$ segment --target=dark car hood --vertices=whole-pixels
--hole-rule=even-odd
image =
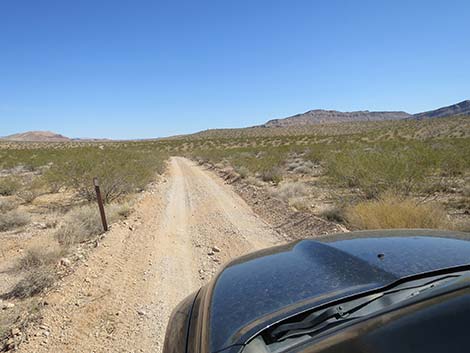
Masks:
[[[390,232],[391,237],[362,238],[324,243],[311,240],[305,240],[251,254],[230,263],[219,273],[207,290],[210,297],[208,330],[211,353],[231,346],[247,339],[264,325],[272,324],[282,316],[319,305],[354,294],[386,286],[402,278],[442,269],[466,265],[470,265],[470,241],[437,237],[435,232],[417,231]],[[369,233],[369,236],[385,236],[387,232]],[[444,232],[445,236],[463,234]]]

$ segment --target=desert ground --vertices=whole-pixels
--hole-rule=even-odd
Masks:
[[[20,348],[19,352],[161,352],[166,322],[172,309],[178,302],[205,283],[222,264],[237,256],[285,241],[281,236],[255,214],[237,194],[220,179],[185,158],[172,158],[167,171],[153,190],[145,192],[135,206],[136,210],[128,221],[115,224],[84,264],[60,283],[59,287],[48,296],[41,325],[30,328],[29,339]]]
[[[438,120],[329,125],[298,129],[243,129],[212,131],[177,138],[145,141],[39,142],[0,142],[0,351],[39,352],[161,352],[168,316],[178,302],[212,278],[221,266],[238,256],[274,245],[302,238],[316,238],[350,230],[386,228],[426,228],[470,230],[470,119],[458,117]],[[92,182],[93,176],[99,176],[110,230],[103,233]]]

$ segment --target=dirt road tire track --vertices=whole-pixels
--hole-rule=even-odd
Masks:
[[[162,182],[155,192],[147,192],[137,204],[136,211],[127,222],[114,225],[100,246],[92,253],[87,261],[61,283],[58,289],[48,295],[42,328],[31,328],[29,340],[20,347],[20,352],[161,352],[166,324],[172,309],[179,301],[210,279],[222,264],[237,256],[282,242],[281,238],[267,224],[260,220],[239,196],[220,179],[186,159],[176,157],[171,159],[165,176],[166,182]]]

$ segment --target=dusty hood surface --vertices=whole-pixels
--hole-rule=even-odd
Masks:
[[[211,352],[221,350],[237,343],[241,337],[247,338],[261,326],[275,322],[281,312],[285,314],[315,306],[350,295],[386,286],[402,278],[428,272],[470,264],[470,241],[458,239],[466,237],[459,233],[418,231],[394,231],[390,233],[383,232],[365,233],[369,237],[345,240],[339,240],[327,243],[310,240],[306,240],[258,252],[241,258],[229,264],[216,278],[211,295],[209,327]]]

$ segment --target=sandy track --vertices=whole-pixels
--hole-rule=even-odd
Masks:
[[[165,183],[161,183],[154,192],[147,192],[138,203],[137,209],[128,222],[114,225],[101,244],[77,270],[63,281],[58,289],[47,296],[42,327],[31,328],[29,340],[20,347],[21,352],[161,352],[165,328],[171,309],[182,299],[207,281],[223,263],[239,255],[278,243],[282,240],[269,226],[259,219],[240,197],[220,179],[184,158],[175,157],[170,160]]]

